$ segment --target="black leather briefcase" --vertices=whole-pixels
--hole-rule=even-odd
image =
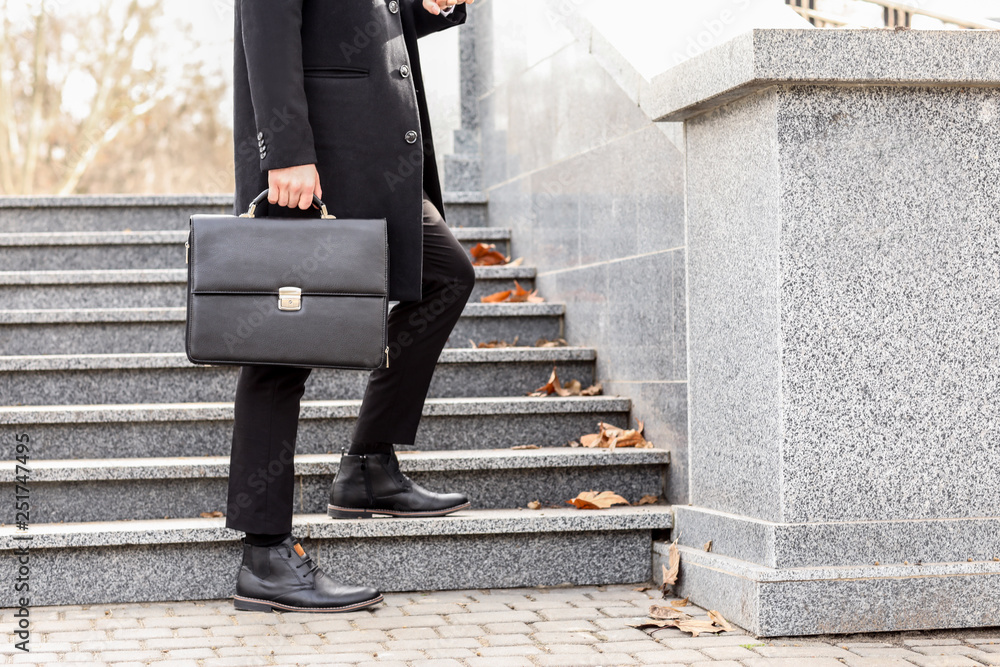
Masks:
[[[255,208],[268,195],[265,189],[242,215],[192,215],[186,250],[188,272],[187,313],[185,345],[188,358],[195,364],[277,365],[372,370],[388,363],[387,331],[388,297],[388,248],[386,219],[336,219],[317,197],[314,202],[321,212],[321,218],[254,217]]]

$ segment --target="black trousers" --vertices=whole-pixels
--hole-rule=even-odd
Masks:
[[[413,445],[425,398],[439,356],[469,297],[476,279],[470,255],[455,238],[435,206],[423,194],[423,240],[422,299],[396,303],[388,316],[389,365],[371,372],[351,442],[386,442]],[[235,399],[235,416],[229,476],[226,526],[240,531],[273,534],[291,532],[293,505],[294,471],[293,461],[300,405],[306,380],[313,369],[274,365],[240,367]]]

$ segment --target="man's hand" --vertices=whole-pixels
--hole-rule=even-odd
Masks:
[[[307,209],[312,205],[313,195],[322,198],[322,192],[319,180],[319,176],[315,164],[309,164],[277,169],[268,170],[269,203],[278,205],[283,207]]]
[[[436,15],[440,15],[442,10],[460,4],[471,4],[475,0],[422,0],[423,7],[430,13]]]

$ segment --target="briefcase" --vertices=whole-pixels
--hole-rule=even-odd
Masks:
[[[386,219],[339,219],[328,213],[326,205],[315,196],[313,206],[319,209],[320,218],[254,217],[256,207],[269,194],[266,189],[252,201],[247,212],[239,216],[200,214],[191,216],[186,250],[187,276],[187,314],[185,344],[188,359],[195,364],[274,365],[372,370],[388,364],[387,326],[388,302],[388,254]]]

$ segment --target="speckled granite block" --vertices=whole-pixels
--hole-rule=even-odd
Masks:
[[[780,283],[779,260],[780,182],[778,178],[773,97],[760,96],[731,104],[710,121],[688,122],[688,256],[689,396],[691,451],[691,491],[693,504],[776,521],[780,516],[780,417],[775,405],[781,390],[780,298],[775,290]],[[719,187],[720,183],[733,181],[737,187]]]
[[[0,233],[0,266],[17,271],[65,271],[104,270],[114,266],[117,270],[185,269],[183,244],[187,237],[187,230],[166,231],[98,232],[93,231]],[[467,250],[479,242],[495,244],[497,250],[505,255],[509,254],[510,229],[497,227],[464,227],[451,229],[454,235]]]
[[[1000,520],[992,517],[978,517],[963,519],[944,519],[855,521],[812,523],[775,523],[693,507],[676,506],[676,526],[679,543],[696,549],[711,541],[714,553],[768,567],[787,568],[837,566],[861,566],[876,563],[888,564],[950,562],[991,560],[1000,554],[997,536],[1000,532]]]
[[[206,404],[118,406],[59,406],[47,408],[0,408],[0,422],[30,435],[34,459],[61,459],[163,456],[229,456],[233,430],[232,403]],[[623,428],[630,426],[628,398],[602,396],[540,399],[524,397],[427,399],[413,448],[428,451],[492,449],[531,444],[547,447],[563,446],[583,434],[597,432],[597,422],[604,421]],[[361,401],[304,401],[301,406],[296,451],[303,454],[339,453],[350,442]],[[14,439],[0,441],[5,461],[13,460]]]
[[[453,134],[454,153],[457,155],[479,155],[479,146],[478,131],[463,129],[461,130],[455,130]]]
[[[240,366],[207,366],[191,364],[183,354],[162,355],[58,357],[37,356],[0,358],[0,368],[7,367],[8,372],[0,373],[0,405],[36,405],[213,402],[232,399]],[[584,387],[595,382],[594,363],[595,351],[591,348],[564,347],[550,348],[522,347],[483,349],[466,347],[443,350],[428,391],[430,397],[522,396],[545,385],[555,365],[562,380],[578,379]],[[362,399],[370,373],[335,369],[313,369],[306,381],[306,397],[310,399]],[[23,370],[13,370],[23,360]]]
[[[938,85],[943,86],[994,85],[1000,80],[1000,63],[996,57],[1000,44],[1000,34],[992,30],[912,30],[906,31],[859,29],[755,29],[683,63],[642,84],[639,95],[641,107],[655,120],[682,121],[720,107],[770,86],[788,83]]]
[[[728,619],[758,636],[785,636],[981,627],[991,627],[1000,624],[1000,563],[992,561],[853,567],[790,568],[771,569],[697,549],[681,547],[681,572],[675,592],[702,607],[716,609]],[[654,543],[654,578],[659,576],[667,555],[667,543]]]
[[[332,520],[324,515],[296,515],[292,531],[331,575],[375,585],[383,591],[533,586],[569,583],[589,585],[640,582],[650,578],[650,531],[670,527],[668,508],[642,507],[589,512],[578,510],[499,510],[469,511],[438,519],[386,520]],[[32,605],[111,603],[115,602],[225,598],[232,594],[240,557],[239,532],[224,527],[225,518],[78,524],[48,524],[31,532]],[[13,549],[13,527],[0,527],[1,553]],[[12,607],[12,591],[0,595],[0,607]]]
[[[482,188],[482,159],[477,155],[446,155],[444,162],[444,179],[445,187],[450,190],[474,190]]]
[[[445,209],[446,222],[450,228],[474,227],[484,227],[489,225],[489,215],[487,206],[483,202],[473,201],[466,203],[448,203],[446,199]],[[444,194],[446,198],[453,194],[446,192]]]
[[[100,284],[12,284],[12,282],[0,283],[0,302],[11,308],[25,309],[40,308],[105,308],[112,304],[118,307],[136,308],[169,306],[174,307],[183,306],[186,302],[187,292],[185,283],[165,280],[161,282],[148,281],[119,284],[108,283]]]
[[[184,308],[167,308],[0,310],[0,348],[6,355],[171,352],[184,351]],[[475,303],[469,302],[447,342],[446,347],[468,347],[470,339],[480,342],[497,339],[511,341],[518,335],[518,341],[533,344],[539,338],[553,339],[563,337],[562,318],[564,303]]]
[[[21,271],[64,270],[88,270],[105,268],[111,265],[125,269],[164,269],[184,267],[184,239],[156,244],[110,245],[3,245],[0,240],[0,266]]]
[[[0,197],[0,232],[124,231],[187,230],[192,214],[232,214],[232,198],[223,196],[162,197],[101,196],[97,197]]]
[[[45,309],[185,307],[187,298],[187,274],[185,269],[144,269],[123,270],[53,271],[0,271],[0,302],[8,309]],[[496,292],[515,288],[515,280],[526,290],[534,289],[535,268],[528,266],[476,266],[476,280],[470,300],[475,304],[483,296]]]
[[[496,450],[431,453],[400,453],[401,469],[417,482],[434,491],[466,491],[476,509],[521,508],[535,499],[546,505],[561,506],[582,491],[612,489],[634,503],[647,494],[663,496],[663,472],[669,453],[659,450],[605,452],[575,448],[560,448],[545,450]],[[226,512],[226,493],[229,468],[229,457],[211,457],[156,459],[37,461],[32,467],[32,521],[36,523],[96,521],[198,517],[201,512],[216,511]],[[339,466],[339,455],[298,455],[295,462],[295,513],[325,512],[331,482]],[[13,508],[0,514],[1,522],[14,523]],[[0,492],[14,494],[13,483],[0,483]]]
[[[0,233],[29,232],[155,231],[188,229],[190,216],[194,214],[233,214],[233,199],[232,195],[90,195],[61,197],[53,196],[0,196]],[[487,226],[486,195],[481,192],[444,193],[445,214],[450,226]]]

